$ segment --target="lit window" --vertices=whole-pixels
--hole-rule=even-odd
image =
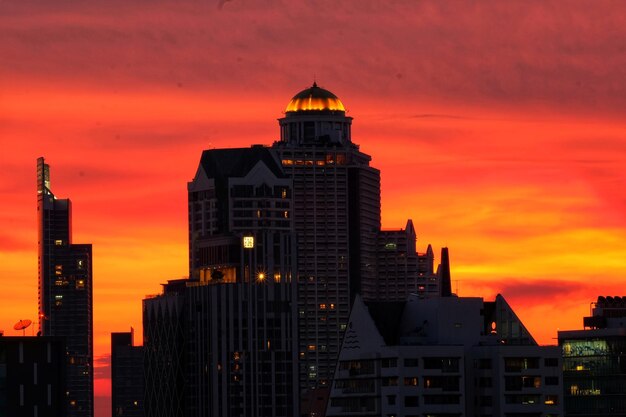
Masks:
[[[287,190],[283,188],[281,192],[281,198],[285,199],[287,196]]]
[[[55,245],[59,246],[63,245],[63,241],[61,240],[55,240]]]
[[[284,218],[289,218],[289,213],[288,211],[284,211]]]
[[[319,304],[319,309],[321,310],[325,310],[327,307],[325,303],[321,303],[323,304]]]
[[[330,304],[330,309],[333,310],[335,309],[335,304],[333,303]]]
[[[316,349],[316,345],[308,345],[308,347],[307,347],[309,351],[315,351]]]
[[[244,236],[243,239],[243,247],[248,249],[253,248],[254,248],[254,237],[252,236]]]

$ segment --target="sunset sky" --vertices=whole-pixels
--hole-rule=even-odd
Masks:
[[[383,228],[400,228],[411,218],[418,233],[418,249],[450,247],[453,287],[461,295],[491,298],[502,293],[534,335],[543,344],[555,343],[557,329],[578,329],[597,295],[626,295],[626,3],[619,1],[492,1],[264,1],[260,0],[202,1],[0,1],[0,283],[0,329],[14,336],[13,323],[37,316],[36,158],[43,155],[51,166],[51,188],[58,197],[73,199],[74,243],[93,243],[96,397],[109,396],[108,363],[110,332],[136,328],[141,343],[141,298],[160,291],[160,283],[187,275],[187,182],[193,178],[203,149],[270,144],[279,136],[277,121],[291,97],[316,82],[339,96],[353,118],[353,139],[381,171]],[[109,406],[101,397],[97,417],[103,416]]]

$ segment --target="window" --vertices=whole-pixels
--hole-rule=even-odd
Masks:
[[[418,386],[418,378],[416,377],[405,377],[404,380],[404,386]]]
[[[558,403],[558,396],[556,395],[546,395],[544,403],[546,405],[557,405]]]
[[[387,378],[382,378],[381,383],[382,386],[397,386],[398,384],[398,377],[385,377]]]
[[[385,358],[381,359],[381,367],[384,368],[393,368],[397,367],[397,359],[395,358]]]
[[[396,396],[394,395],[388,395],[387,398],[387,404],[390,405],[395,405],[396,403]]]
[[[559,377],[557,376],[548,376],[546,377],[545,378],[545,385],[558,385],[559,383]]]
[[[404,406],[407,407],[416,407],[419,405],[418,396],[406,396],[404,400]]]
[[[439,369],[445,372],[459,372],[459,358],[440,358],[435,357],[431,358],[424,358],[424,369]]]
[[[544,363],[546,367],[558,367],[558,358],[545,358]]]

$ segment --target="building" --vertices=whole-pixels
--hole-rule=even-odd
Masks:
[[[8,337],[0,335],[0,417],[20,416],[61,417],[66,416],[66,382],[65,378],[66,366],[65,343],[64,339],[59,337]]]
[[[499,416],[535,416],[539,417],[562,416],[562,382],[560,376],[560,353],[558,347],[539,347],[500,294],[494,302],[486,302],[479,298],[459,298],[454,296],[431,298],[422,298],[415,293],[405,302],[378,302],[366,303],[358,296],[352,311],[338,361],[326,415],[331,416]]]
[[[580,330],[558,331],[558,338],[563,357],[563,380],[565,396],[565,415],[581,417],[600,416],[626,416],[626,297],[600,296],[592,306],[591,315],[583,320],[584,328]]]
[[[188,185],[189,219],[189,278],[169,281],[160,295],[144,300],[144,335],[146,366],[146,412],[147,416],[218,415],[304,415],[323,414],[352,303],[359,293],[367,300],[404,301],[409,294],[417,292],[421,298],[441,295],[439,281],[449,266],[434,272],[434,255],[430,246],[425,253],[416,253],[416,235],[411,221],[402,230],[384,231],[380,229],[380,171],[370,166],[371,156],[361,152],[351,137],[352,118],[347,116],[342,102],[332,93],[315,85],[293,96],[280,120],[280,139],[270,147],[257,145],[241,149],[216,149],[204,151],[194,178]]]
[[[92,249],[90,244],[76,244],[72,242],[72,207],[70,199],[57,199],[51,190],[49,165],[41,158],[37,159],[38,243],[39,307],[39,332],[44,336],[55,336],[65,338],[67,358],[67,417],[93,416],[93,359],[92,284]]]
[[[295,244],[292,221],[292,181],[285,175],[277,158],[267,147],[255,146],[247,149],[225,149],[204,151],[196,175],[189,185],[190,279],[171,280],[165,285],[163,294],[144,300],[144,342],[146,358],[146,416],[263,416],[290,417],[298,414],[299,398],[297,363],[298,358],[296,317]]]
[[[134,346],[134,330],[131,328],[130,332],[111,333],[111,386],[112,416],[140,417],[144,417],[144,359],[143,346]]]
[[[363,289],[361,295],[364,301],[405,301],[410,294],[418,294],[422,297],[440,296],[440,277],[434,270],[434,254],[432,248],[429,244],[426,253],[417,253],[416,248],[417,237],[412,220],[408,220],[405,229],[393,230],[380,230],[377,239],[377,260],[376,264],[377,278],[374,285]]]
[[[293,182],[293,218],[297,241],[297,263],[300,370],[300,388],[310,392],[303,399],[308,404],[325,402],[353,300],[359,292],[367,299],[375,299],[380,293],[379,276],[394,283],[392,293],[384,293],[385,297],[402,298],[414,289],[418,290],[419,271],[418,264],[429,273],[428,256],[415,255],[414,232],[410,224],[402,238],[407,249],[404,259],[399,259],[400,250],[387,248],[401,265],[395,265],[386,254],[378,251],[381,243],[386,244],[391,235],[381,231],[380,196],[380,171],[370,165],[371,157],[361,151],[353,141],[351,131],[352,117],[347,116],[344,105],[336,95],[314,84],[310,87],[296,94],[286,106],[284,117],[279,119],[280,139],[271,146],[278,155],[285,173]],[[310,414],[310,410],[303,409],[303,414]],[[387,266],[394,272],[385,272]],[[395,275],[403,267],[403,272]]]

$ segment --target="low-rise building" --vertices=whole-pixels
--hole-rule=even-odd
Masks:
[[[494,302],[486,302],[479,298],[444,297],[424,299],[412,294],[406,302],[386,303],[365,303],[359,297],[355,302],[341,350],[326,416],[394,416],[398,417],[429,416],[535,416],[539,417],[562,416],[562,382],[560,376],[560,352],[557,346],[542,347],[538,345],[502,297],[498,295]]]
[[[591,316],[583,318],[584,329],[580,330],[558,331],[559,344],[562,348],[565,412],[567,416],[585,417],[589,416],[626,416],[626,297],[608,297],[600,296],[592,306]]]

